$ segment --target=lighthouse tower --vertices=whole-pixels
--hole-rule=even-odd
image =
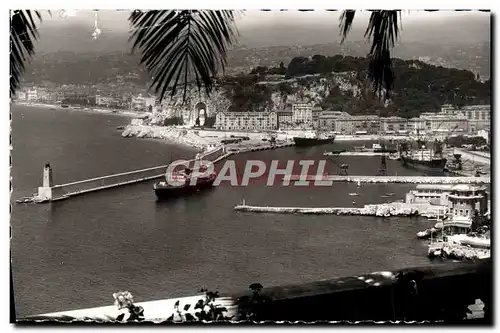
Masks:
[[[52,171],[51,167],[49,163],[46,163],[43,170],[43,180],[42,187],[38,187],[38,199],[45,200],[52,200],[52,190],[53,184]]]

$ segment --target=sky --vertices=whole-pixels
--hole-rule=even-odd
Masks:
[[[301,24],[329,22],[337,22],[340,16],[340,11],[314,11],[310,12],[288,11],[262,11],[250,10],[243,13],[237,17],[236,22],[237,26],[243,28],[250,27],[264,23],[268,24],[277,23],[288,23],[292,22]],[[424,24],[433,21],[467,17],[474,18],[488,18],[490,14],[482,12],[472,12],[443,11],[429,12],[412,10],[402,12],[403,25]],[[53,24],[66,24],[70,22],[93,24],[96,14],[90,10],[67,10],[66,12],[56,11],[52,11],[52,16],[44,15],[44,20]],[[102,24],[108,24],[113,26],[113,29],[120,30],[128,30],[128,25],[127,18],[130,12],[129,10],[118,11],[106,10],[101,10],[98,14],[98,21]],[[355,23],[360,22],[365,25],[368,20],[370,13],[366,11],[356,12],[356,19]]]

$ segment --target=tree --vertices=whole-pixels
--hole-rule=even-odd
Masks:
[[[204,88],[207,95],[213,90],[215,77],[219,70],[223,71],[227,61],[227,50],[234,40],[234,36],[237,31],[234,22],[236,12],[228,10],[156,10],[142,11],[136,10],[128,17],[132,27],[131,40],[133,44],[133,51],[138,51],[141,56],[140,62],[144,65],[152,78],[152,87],[162,100],[170,90],[171,97],[176,94],[179,84],[183,85],[183,99],[185,100],[188,89],[188,83],[194,83],[199,89]],[[364,36],[373,39],[369,55],[370,61],[368,70],[374,91],[379,95],[388,98],[393,86],[394,78],[390,52],[399,35],[400,10],[373,10]],[[11,98],[19,86],[19,81],[24,69],[25,63],[30,60],[34,52],[33,41],[38,38],[37,27],[33,15],[41,21],[40,11],[11,11],[11,21],[10,40],[11,44],[10,67],[11,72],[10,91]],[[339,24],[344,41],[352,25],[355,10],[347,10],[342,13]]]
[[[484,216],[481,215],[477,209],[475,209],[472,217],[471,230],[472,231],[477,231],[479,227],[480,227],[485,224],[485,221]]]

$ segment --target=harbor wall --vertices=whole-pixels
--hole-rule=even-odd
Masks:
[[[52,200],[58,200],[67,198],[67,197],[110,188],[132,184],[164,177],[169,164],[159,166],[117,174],[105,176],[54,186],[51,188],[52,194]],[[224,147],[217,147],[204,153],[200,154],[199,158],[205,160],[211,161],[216,159],[224,153]],[[195,159],[188,161],[189,167],[194,167]]]
[[[295,181],[302,180],[313,181],[318,180],[338,182],[349,182],[372,183],[403,183],[426,184],[486,184],[490,183],[490,176],[474,177],[468,177],[424,176],[360,176],[354,175],[350,176],[330,175],[323,176],[309,175],[305,177],[300,175],[290,175],[282,177],[285,179],[290,179],[290,181]]]
[[[365,205],[363,208],[357,207],[278,207],[260,206],[238,205],[233,208],[237,211],[260,213],[298,214],[312,214],[351,215],[374,216],[382,217],[395,216],[416,216],[437,217],[440,210],[442,212],[448,211],[446,206],[434,206],[427,204],[414,204],[398,202],[393,203]]]
[[[449,263],[370,273],[332,279],[328,279],[301,284],[271,287],[265,286],[259,291],[253,292],[249,289],[233,294],[223,294],[215,302],[226,307],[228,316],[234,316],[232,320],[239,320],[299,322],[372,322],[423,321],[436,324],[464,323],[461,318],[470,319],[473,324],[492,325],[493,279],[492,262],[490,258],[473,262]],[[112,303],[112,298],[109,306],[33,316],[24,319],[28,322],[35,320],[48,320],[71,321],[78,320],[107,321],[112,320],[121,312]],[[144,308],[145,321],[164,322],[174,313],[174,304],[178,299],[180,308],[191,303],[189,313],[195,313],[194,305],[203,295],[195,296],[137,303]],[[140,299],[140,295],[134,295],[134,299]]]

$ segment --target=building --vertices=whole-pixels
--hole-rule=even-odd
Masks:
[[[151,111],[156,104],[156,97],[154,96],[142,96],[142,94],[137,95],[139,96],[133,96],[131,99],[131,109],[136,111],[140,111],[144,112]]]
[[[353,116],[346,114],[348,115],[343,115],[335,119],[335,131],[341,134],[345,135],[368,134],[372,135],[376,135],[380,134],[381,130],[381,118],[375,115],[357,116]]]
[[[475,132],[482,129],[489,129],[491,126],[490,120],[491,110],[491,105],[479,105],[465,106],[461,108],[457,108],[449,104],[442,105],[440,114],[449,115],[459,115],[463,116],[468,120],[469,124],[469,132]]]
[[[310,104],[304,103],[297,103],[292,105],[292,122],[297,126],[305,129],[309,129],[313,128],[313,108]]]
[[[449,218],[443,221],[443,229],[445,233],[449,235],[456,234],[462,234],[467,233],[471,230],[472,220],[476,209],[480,215],[485,215],[488,211],[488,196],[486,192],[486,187],[464,184],[452,186],[451,192],[448,196]]]
[[[326,110],[321,112],[319,116],[318,123],[318,128],[324,131],[337,131],[336,128],[336,120],[342,117],[346,117],[350,116],[345,112],[339,111],[330,111]]]
[[[316,129],[320,128],[319,127],[319,118],[322,112],[322,108],[318,106],[316,106],[312,108],[312,127]]]
[[[28,89],[26,93],[26,100],[31,101],[36,101],[38,98],[38,93],[36,89]]]
[[[27,99],[27,95],[26,92],[22,91],[18,91],[17,93],[16,91],[16,99],[21,101],[25,101]]]
[[[121,102],[118,98],[116,98],[109,96],[96,95],[96,105],[100,106],[111,107],[115,107],[120,106]]]
[[[406,195],[406,203],[413,204],[423,204],[425,203],[442,206],[448,206],[448,196],[452,191],[453,185],[443,184],[418,184],[415,190],[409,191]]]
[[[295,127],[295,125],[293,121],[293,112],[290,110],[285,110],[283,111],[279,111],[277,112],[278,122],[278,129],[282,130],[287,129],[291,129]]]
[[[408,120],[408,119],[392,116],[394,117],[391,117],[381,118],[381,132],[385,134],[403,134],[407,133],[412,130],[412,129]]]
[[[222,130],[276,130],[278,126],[278,117],[276,112],[227,112],[221,111],[216,114],[215,128]]]
[[[429,133],[447,133],[450,135],[453,133],[464,133],[468,132],[468,128],[469,124],[468,120],[465,116],[461,115],[445,114],[434,114],[424,113],[419,117],[424,120],[425,124],[424,129]]]

